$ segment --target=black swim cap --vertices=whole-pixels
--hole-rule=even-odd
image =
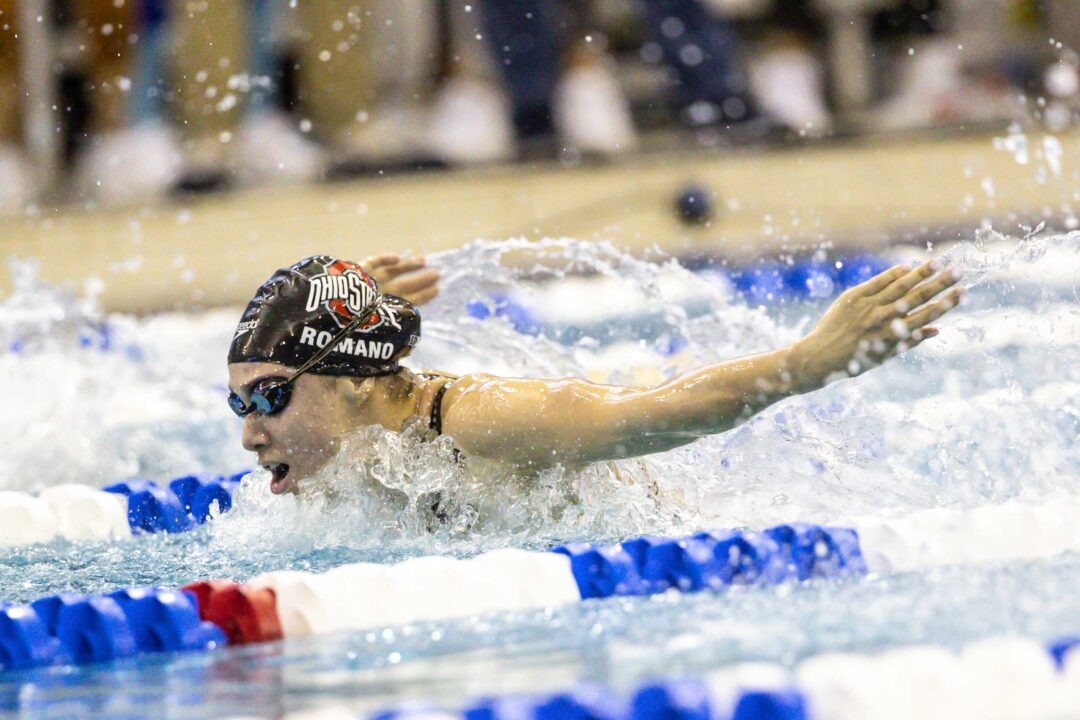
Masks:
[[[368,376],[392,373],[400,368],[398,361],[409,354],[420,338],[420,315],[415,306],[404,298],[380,293],[374,279],[357,264],[321,254],[307,258],[288,268],[280,269],[260,287],[244,312],[230,347],[227,362],[272,362],[298,368],[329,343],[333,337],[361,313],[369,317],[308,372],[327,375]]]

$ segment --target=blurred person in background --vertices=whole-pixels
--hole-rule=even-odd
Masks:
[[[133,122],[130,100],[134,61],[142,10],[141,0],[69,0],[53,4],[52,13],[40,19],[61,39],[56,57],[61,65],[72,66],[77,72],[69,77],[81,80],[77,99],[84,103],[77,108],[71,92],[58,91],[57,136],[68,133],[67,144],[62,150],[74,160],[73,189],[78,199],[91,200],[114,197],[143,200],[145,191],[160,185],[176,155],[171,144],[162,140],[163,136]],[[21,10],[16,0],[0,0],[0,207],[7,212],[23,208],[40,194],[42,169],[34,166],[20,148],[21,124],[19,98],[24,96],[20,71],[28,50],[20,36]]]
[[[555,136],[564,148],[576,153],[612,155],[635,149],[637,138],[627,100],[619,85],[602,36],[592,15],[593,3],[589,0],[482,0],[483,24],[509,96],[514,128],[519,139],[526,142]]]
[[[85,107],[73,109],[67,90],[61,94],[60,128],[74,162],[70,186],[79,201],[132,203],[159,197],[170,188],[199,191],[246,184],[305,180],[435,164],[463,165],[511,159],[522,145],[550,150],[552,138],[572,153],[614,155],[636,147],[638,139],[620,76],[602,28],[618,39],[626,24],[641,59],[665,68],[664,93],[637,94],[638,108],[670,101],[684,127],[724,127],[763,115],[806,135],[825,132],[831,124],[828,99],[836,84],[821,61],[839,20],[853,12],[866,19],[871,46],[863,49],[878,109],[856,108],[855,119],[866,128],[902,128],[1015,117],[1023,110],[1016,86],[1049,91],[1045,117],[1050,128],[1068,126],[1076,110],[1078,16],[1073,0],[515,0],[379,0],[282,2],[258,0],[54,0],[60,33],[58,64],[77,71]],[[21,150],[19,4],[0,0],[0,209],[20,209],[40,191],[39,171]],[[1063,45],[1048,50],[1047,34]]]
[[[1048,34],[1055,44],[1056,56],[1046,69],[1044,75],[1044,82],[1050,99],[1045,111],[1047,126],[1053,131],[1060,131],[1080,121],[1080,12],[1074,0],[1044,0],[1043,4]],[[1061,43],[1060,50],[1056,43]]]
[[[674,82],[674,104],[681,122],[685,126],[695,128],[743,123],[757,116],[758,111],[750,96],[747,75],[743,68],[745,58],[741,56],[741,39],[729,21],[762,4],[762,0],[643,0],[641,4],[647,27],[648,39],[641,52],[652,61],[660,60],[671,69]]]
[[[155,200],[176,180],[180,159],[174,134],[161,112],[162,81],[160,77],[162,8],[160,3],[147,0],[70,0],[63,9],[68,15],[63,24],[79,49],[78,76],[83,82],[86,118],[79,126],[72,145],[74,163],[72,189],[76,198],[82,202],[109,204]]]
[[[196,4],[173,0],[175,98],[172,106],[184,136],[184,169],[179,188],[190,191],[215,190],[235,179],[309,180],[320,174],[346,174],[385,164],[406,164],[415,159],[418,112],[430,76],[432,12],[430,0],[362,0],[344,5],[333,0],[306,0],[293,6],[261,0],[208,0]],[[288,119],[266,98],[273,84],[272,58],[276,53],[292,54],[299,124]],[[322,150],[304,136],[316,138],[326,150]]]
[[[826,131],[831,124],[830,97],[841,104],[852,101],[838,85],[843,80],[822,61],[829,53],[838,54],[848,66],[865,60],[865,65],[843,69],[853,72],[872,88],[880,88],[882,83],[866,80],[877,69],[871,62],[892,42],[912,42],[911,37],[944,33],[946,18],[939,0],[771,0],[764,12],[751,19],[750,32],[755,37],[759,50],[751,63],[750,76],[753,93],[764,112],[793,128],[816,134]],[[902,80],[898,91],[902,97],[884,116],[898,122],[900,106],[922,105],[930,92],[955,85],[957,74],[951,56],[934,51],[932,46],[926,45],[928,51],[919,54],[917,62],[900,60]],[[872,31],[867,39],[874,46],[837,48],[835,44],[850,39],[841,37],[834,21],[867,23]],[[843,107],[847,111],[866,111],[868,107]]]
[[[1015,87],[1024,82],[1017,70],[1025,48],[1037,46],[1037,10],[1032,0],[770,0],[771,9],[749,24],[761,50],[751,64],[751,88],[763,111],[793,127],[827,128],[831,104],[864,129],[896,130],[932,127],[936,125],[1006,119],[1018,115]],[[865,23],[867,46],[859,45],[839,26],[854,22]],[[853,76],[857,85],[866,83],[865,97],[845,85]],[[827,55],[832,61],[828,68],[821,60]],[[729,0],[713,0],[719,5]]]
[[[600,3],[583,0],[479,0],[491,45],[510,97],[515,128],[522,140],[555,135],[568,149],[610,155],[635,147],[636,141],[630,109],[606,51],[606,41],[598,15],[633,17],[642,26],[640,56],[649,65],[665,67],[670,96],[655,99],[671,103],[681,126],[691,128],[726,128],[765,116],[798,132],[823,133],[828,127],[823,70],[815,52],[800,37],[817,31],[814,14],[799,0],[624,0],[622,12],[609,10],[616,0]],[[747,55],[742,35],[744,29],[766,35],[757,52]]]
[[[33,167],[21,148],[19,142],[20,129],[19,108],[19,61],[17,0],[0,0],[0,212],[14,211],[26,205],[38,190]]]

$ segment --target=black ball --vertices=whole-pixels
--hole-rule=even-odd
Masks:
[[[712,192],[705,186],[694,183],[688,183],[679,190],[675,200],[675,208],[678,215],[684,223],[692,225],[702,225],[712,220],[715,214],[715,198]]]

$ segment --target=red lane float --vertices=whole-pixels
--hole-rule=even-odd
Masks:
[[[278,615],[274,590],[270,588],[253,588],[242,584],[226,581],[200,581],[184,586],[183,590],[193,593],[196,597],[201,618],[218,626],[226,635],[231,644],[244,644],[277,640],[284,637]]]

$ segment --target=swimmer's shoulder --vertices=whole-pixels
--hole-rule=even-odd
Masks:
[[[440,371],[423,369],[414,372],[422,381],[420,399],[417,408],[417,414],[427,418],[429,426],[440,434],[447,433],[445,421],[447,413],[469,389],[477,387],[482,381],[479,374],[469,374],[460,376]],[[488,380],[495,379],[495,376],[483,375]]]
[[[432,403],[438,406],[430,409],[440,416],[442,431],[452,435],[447,425],[453,426],[455,417],[462,414],[456,410],[463,410],[461,401],[486,385],[501,379],[497,376],[485,373],[470,373],[459,376],[438,371],[424,370],[416,373],[427,381],[425,395],[431,395]]]

